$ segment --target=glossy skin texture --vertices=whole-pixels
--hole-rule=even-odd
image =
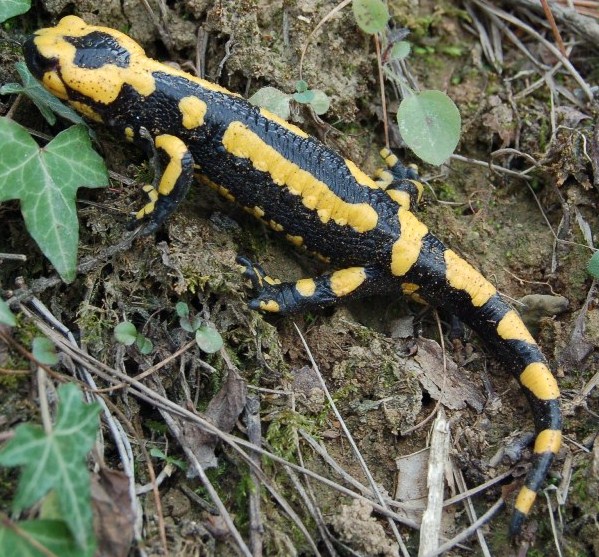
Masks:
[[[309,310],[374,293],[403,293],[451,312],[474,329],[519,382],[531,405],[537,433],[532,467],[516,501],[511,530],[517,534],[561,444],[561,417],[558,386],[535,342],[516,313],[501,298],[492,284],[427,230],[412,212],[422,192],[414,172],[402,166],[394,155],[384,149],[382,154],[389,169],[375,182],[351,162],[297,128],[223,88],[147,58],[141,48],[127,36],[109,28],[89,26],[78,17],[68,16],[53,28],[39,30],[24,46],[27,65],[46,88],[90,119],[105,124],[151,153],[158,170],[156,183],[146,188],[150,200],[136,215],[146,222],[146,231],[154,231],[182,201],[194,178],[241,206],[292,242],[333,263],[338,270],[318,277],[280,283],[246,259],[240,259],[257,292],[249,307],[269,312],[286,313]]]

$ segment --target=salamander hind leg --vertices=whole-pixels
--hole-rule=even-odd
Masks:
[[[194,178],[194,163],[193,158],[184,142],[175,136],[164,134],[152,138],[146,130],[142,130],[141,135],[147,139],[150,143],[155,174],[154,184],[143,187],[148,195],[149,200],[136,215],[136,219],[132,224],[133,228],[140,220],[145,219],[147,223],[143,230],[143,234],[149,234],[157,230],[160,226],[176,209],[185,197]]]
[[[259,265],[254,264],[248,259],[244,257],[238,257],[237,262],[244,266],[244,275],[251,280],[256,295],[248,304],[251,309],[259,310],[272,313],[286,314],[309,311],[326,307],[353,298],[357,298],[381,291],[381,287],[385,288],[383,273],[374,268],[360,267],[352,267],[332,272],[313,278],[306,278],[291,282],[282,282],[267,275]]]

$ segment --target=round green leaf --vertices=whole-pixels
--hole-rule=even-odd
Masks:
[[[460,138],[461,119],[457,107],[449,97],[441,91],[428,90],[404,99],[400,105],[397,115],[398,123],[401,135],[408,146],[416,155],[426,162],[436,165],[443,163],[454,151]]]
[[[599,251],[596,251],[592,256],[589,261],[587,265],[587,271],[594,279],[599,280]]]
[[[385,3],[381,0],[353,0],[352,7],[355,19],[359,27],[365,32],[369,34],[375,34],[384,30],[389,19],[389,13]]]
[[[298,80],[296,83],[296,92],[298,93],[302,93],[308,90],[308,83],[304,80]]]
[[[32,344],[32,353],[34,357],[39,363],[47,365],[54,365],[58,363],[58,356],[54,344],[48,339],[44,337],[34,337]]]
[[[313,100],[309,103],[312,108],[316,114],[321,115],[327,112],[330,106],[330,98],[322,91],[317,89],[313,91],[314,96]]]
[[[196,343],[201,350],[207,353],[213,353],[219,351],[223,345],[222,337],[218,331],[208,325],[202,325],[196,332]]]
[[[400,41],[395,43],[391,49],[389,56],[389,60],[401,60],[405,58],[410,54],[411,48],[411,43],[407,41]]]
[[[125,321],[120,323],[115,327],[114,332],[115,339],[120,343],[129,346],[135,343],[137,338],[137,331],[135,326],[132,322]]]
[[[268,109],[276,115],[286,120],[288,120],[290,116],[290,108],[289,103],[291,96],[273,87],[265,87],[260,89],[247,100],[254,105]]]
[[[184,302],[178,302],[175,307],[176,312],[179,317],[188,317],[189,315],[189,310],[188,305]]]
[[[147,355],[151,353],[153,349],[153,344],[151,340],[146,337],[142,335],[138,335],[136,339],[136,345],[140,353],[144,355]]]
[[[312,90],[306,90],[302,92],[297,92],[293,94],[293,98],[296,102],[304,104],[308,104],[312,102],[314,98],[314,91]]]

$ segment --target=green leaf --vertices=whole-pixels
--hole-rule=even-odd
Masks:
[[[2,555],[24,557],[47,557],[47,553],[43,553],[33,546],[32,541],[37,542],[58,557],[91,557],[95,550],[95,542],[91,538],[84,552],[78,547],[65,522],[61,520],[30,520],[16,523],[16,531],[8,527],[0,525],[0,548],[2,548]]]
[[[297,102],[304,104],[309,104],[313,101],[314,97],[314,91],[308,89],[302,92],[297,92],[293,94],[293,99]]]
[[[184,302],[178,302],[175,307],[176,312],[179,317],[189,317],[189,309],[188,305]]]
[[[144,336],[140,334],[136,340],[136,345],[141,354],[146,355],[150,354],[153,349],[153,344],[151,340]]]
[[[0,298],[0,323],[13,327],[16,326],[16,319],[14,315],[11,311],[7,302]]]
[[[0,23],[1,23],[14,16],[25,13],[30,9],[31,5],[31,0],[0,0]]]
[[[431,164],[440,165],[452,154],[459,140],[460,135],[461,119],[457,107],[447,95],[440,91],[428,90],[415,95],[405,98],[400,105],[397,116],[401,136],[412,151],[423,160]]]
[[[31,73],[24,62],[17,62],[15,66],[21,78],[23,85],[16,83],[10,83],[6,84],[0,88],[0,94],[23,94],[30,98],[51,126],[56,122],[55,114],[75,124],[84,124],[83,118],[70,108],[62,103],[59,99],[46,90]]]
[[[108,185],[108,176],[102,159],[91,147],[90,140],[84,126],[74,126],[62,132],[41,150],[24,128],[11,120],[0,118],[0,144],[2,148],[0,158],[0,202],[15,199],[20,200],[22,213],[29,233],[52,263],[65,282],[70,282],[75,278],[78,241],[78,224],[75,201],[77,189],[81,187],[98,188]]]
[[[321,90],[316,89],[312,91],[314,95],[310,105],[316,114],[321,115],[327,112],[330,106],[330,98]]]
[[[298,80],[296,83],[296,92],[298,93],[302,93],[306,92],[309,88],[308,83],[304,80]]]
[[[353,0],[352,6],[354,17],[359,27],[366,33],[371,34],[382,32],[385,28],[389,19],[389,13],[385,3],[381,0]]]
[[[401,60],[405,58],[410,54],[411,48],[411,43],[407,41],[400,41],[395,43],[391,49],[389,56],[389,60]]]
[[[288,120],[290,116],[290,106],[289,104],[291,96],[273,87],[263,87],[248,99],[250,103],[267,109],[283,119]]]
[[[125,320],[124,322],[118,324],[114,329],[114,334],[116,341],[124,345],[127,346],[133,345],[136,342],[138,334],[137,330],[134,324]]]
[[[34,357],[39,363],[47,365],[54,365],[58,363],[58,356],[54,345],[50,340],[45,337],[34,337],[32,344],[32,353]]]
[[[205,324],[198,328],[195,338],[198,346],[201,350],[207,353],[214,353],[220,350],[223,345],[223,341],[219,332],[211,326]]]
[[[587,271],[594,279],[599,280],[599,251],[596,251],[592,256],[589,261],[587,265]]]
[[[93,532],[90,487],[90,479],[86,464],[85,457],[93,446],[98,428],[99,404],[85,404],[80,390],[75,384],[65,384],[58,388],[59,401],[55,425],[48,435],[40,425],[22,424],[16,428],[14,437],[0,449],[0,465],[11,467],[22,466],[22,471],[12,506],[14,512],[18,512],[33,505],[52,489],[56,492],[64,520],[80,548],[86,548],[93,537]]]

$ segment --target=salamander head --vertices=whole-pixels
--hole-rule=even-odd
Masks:
[[[25,61],[32,74],[42,82],[45,88],[60,99],[91,104],[96,107],[112,103],[117,97],[125,82],[131,82],[131,74],[136,64],[146,59],[142,48],[126,35],[112,29],[88,25],[81,19],[75,16],[66,16],[55,27],[40,29],[24,43]]]

